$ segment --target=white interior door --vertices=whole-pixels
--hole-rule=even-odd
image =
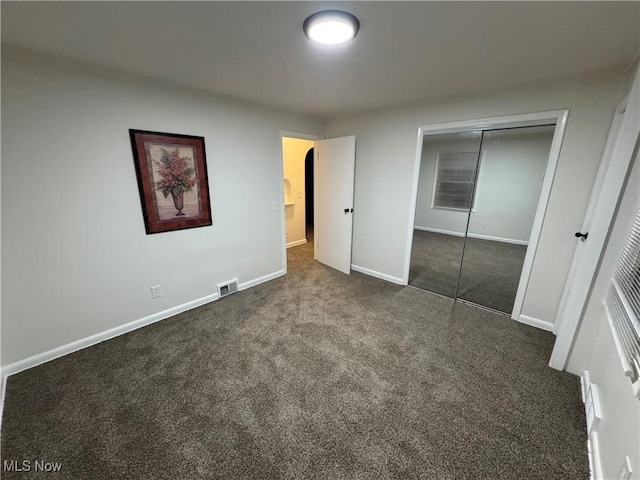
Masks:
[[[557,337],[549,364],[553,368],[561,370],[565,368],[575,337],[596,273],[628,171],[636,145],[640,137],[640,67],[635,73],[635,79],[628,97],[625,110],[613,121],[610,139],[614,143],[605,151],[603,172],[598,172],[602,178],[597,180],[589,207],[585,224],[589,229],[580,231],[588,235],[583,244],[579,243],[556,320],[559,325],[557,329]]]
[[[346,274],[350,274],[352,240],[355,157],[355,136],[344,137],[315,141],[314,176],[314,255],[315,259]]]

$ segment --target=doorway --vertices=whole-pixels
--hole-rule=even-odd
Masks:
[[[296,247],[313,241],[313,167],[313,156],[315,141],[310,139],[287,137],[282,137],[283,183],[284,208],[285,216],[285,233],[286,249]]]
[[[566,122],[567,111],[556,111],[421,127],[419,131],[412,207],[405,276],[408,285],[510,316],[522,322],[521,311],[540,233]]]
[[[281,133],[282,158],[283,206],[281,220],[283,235],[283,272],[287,271],[288,249],[307,245],[307,249],[317,261],[346,274],[350,273],[351,263],[355,161],[355,136],[324,139],[309,135]]]
[[[310,148],[305,157],[304,166],[305,203],[305,215],[306,235],[307,241],[313,243],[314,221],[314,147]]]

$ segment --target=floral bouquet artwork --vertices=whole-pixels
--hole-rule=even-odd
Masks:
[[[180,229],[212,225],[206,169],[204,138],[191,136],[134,130],[130,130],[131,139],[146,229],[148,234]]]
[[[162,179],[154,183],[156,190],[161,191],[165,199],[171,194],[176,211],[175,216],[182,216],[186,215],[182,211],[184,207],[184,193],[191,191],[195,184],[195,168],[188,165],[193,165],[193,159],[189,156],[181,156],[178,146],[169,152],[164,146],[159,146],[161,152],[159,160],[153,159],[153,163],[157,166],[157,173]]]

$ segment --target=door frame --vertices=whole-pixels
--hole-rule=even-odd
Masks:
[[[562,301],[555,320],[558,324],[556,340],[549,363],[550,367],[559,370],[566,368],[595,279],[618,205],[640,135],[640,67],[635,67],[635,77],[627,97],[622,100],[617,108],[621,116],[614,117],[607,142],[612,141],[610,148],[606,145],[598,174],[603,176],[597,179],[589,203],[589,207],[582,227],[588,226],[589,239],[575,251],[570,274],[565,285]]]
[[[594,211],[600,198],[604,185],[604,180],[611,161],[611,155],[616,141],[620,132],[620,128],[628,99],[627,95],[618,105],[608,134],[603,153],[584,218],[579,231],[582,232],[589,232],[594,215]],[[553,332],[557,335],[567,308],[567,302],[573,291],[584,279],[580,279],[577,272],[584,242],[579,242],[574,251],[569,273],[567,277],[554,323]]]
[[[422,154],[423,140],[425,136],[450,133],[458,133],[471,130],[481,130],[545,125],[554,123],[555,127],[549,155],[527,249],[513,309],[510,318],[525,323],[532,323],[521,318],[522,308],[531,273],[555,174],[560,152],[564,137],[569,113],[569,109],[556,110],[510,115],[426,125],[419,126],[417,136],[416,149],[411,196],[403,280],[403,285],[408,285],[411,254],[415,221],[417,196]],[[552,324],[537,324],[533,326],[548,330],[552,330]]]
[[[284,137],[316,141],[324,139],[324,136],[312,134],[283,130],[279,130],[279,147],[280,151],[279,174],[280,204],[281,241],[282,245],[282,266],[283,274],[287,274],[287,259],[286,236],[285,198],[283,185],[284,173],[284,153],[282,145]]]

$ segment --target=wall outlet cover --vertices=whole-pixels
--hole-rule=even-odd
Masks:
[[[157,298],[162,297],[162,292],[160,284],[155,286],[153,286],[149,289],[151,290],[151,295],[152,299],[156,299]]]

